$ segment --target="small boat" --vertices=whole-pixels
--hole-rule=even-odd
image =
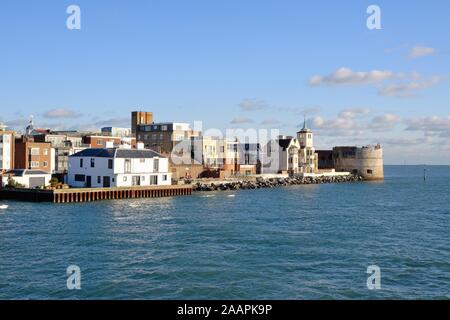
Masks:
[[[10,206],[6,205],[0,205],[0,210],[4,210],[8,208]]]

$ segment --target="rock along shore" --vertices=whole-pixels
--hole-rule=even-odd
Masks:
[[[258,189],[267,188],[272,188],[284,186],[299,185],[321,184],[332,183],[358,182],[363,180],[362,176],[353,175],[346,176],[330,176],[308,177],[298,177],[276,178],[263,178],[259,177],[254,181],[236,181],[213,183],[215,182],[205,183],[198,182],[193,185],[193,191],[217,191]]]

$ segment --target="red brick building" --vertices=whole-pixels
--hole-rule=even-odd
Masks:
[[[19,139],[16,139],[15,144],[14,169],[30,169],[41,170],[46,172],[51,173],[52,169],[52,156],[51,143],[47,142],[36,142],[31,138],[23,137]]]

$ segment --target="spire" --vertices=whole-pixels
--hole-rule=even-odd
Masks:
[[[307,126],[306,115],[305,113],[304,116],[304,122],[302,130],[308,130]]]

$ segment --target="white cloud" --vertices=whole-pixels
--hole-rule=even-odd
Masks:
[[[245,99],[239,103],[239,107],[244,111],[251,111],[264,109],[268,106],[266,102],[262,100],[250,99]]]
[[[402,76],[401,74],[397,74],[392,71],[388,70],[375,70],[364,72],[355,72],[349,68],[343,67],[337,70],[331,74],[326,76],[315,75],[310,79],[309,83],[311,86],[328,85],[350,85],[371,84],[380,82]]]
[[[401,120],[401,118],[397,115],[388,113],[386,114],[374,117],[371,122],[369,126],[370,129],[377,130],[384,130],[391,129],[398,124]]]
[[[79,117],[80,115],[68,109],[62,108],[58,108],[47,111],[43,116],[46,118],[54,119],[59,118],[72,118]]]
[[[232,118],[231,124],[240,124],[251,123],[254,121],[250,118],[244,117],[237,117],[233,119]]]
[[[380,96],[403,97],[410,97],[415,96],[416,92],[425,89],[429,88],[438,84],[441,82],[441,77],[435,76],[430,79],[423,81],[414,81],[403,83],[392,84],[381,86],[378,91]]]
[[[438,133],[444,136],[450,133],[450,116],[445,117],[435,116],[419,118],[412,118],[405,120],[405,124],[407,125],[406,130],[409,131],[421,131],[431,133]]]
[[[411,49],[409,53],[409,57],[413,59],[416,58],[427,56],[431,55],[435,53],[435,49],[430,47],[418,46],[416,46]]]
[[[368,108],[350,108],[342,110],[339,114],[339,117],[344,118],[353,118],[364,115],[368,114],[370,111],[370,109]]]

